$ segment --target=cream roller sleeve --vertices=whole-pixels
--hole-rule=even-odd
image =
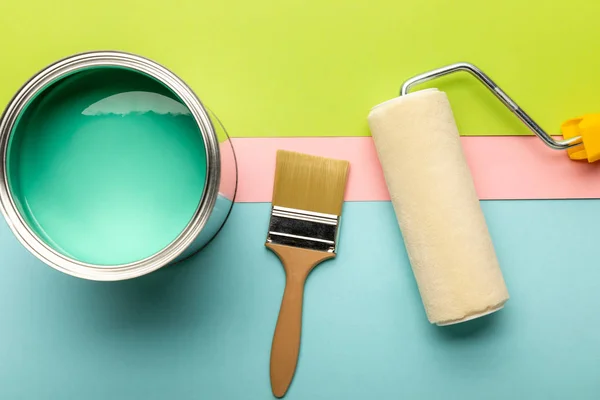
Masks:
[[[460,138],[446,93],[436,89],[427,89],[396,98],[374,107],[368,118],[369,124],[410,261],[429,321],[439,325],[446,325],[470,320],[501,309],[509,297],[468,166],[463,154]]]

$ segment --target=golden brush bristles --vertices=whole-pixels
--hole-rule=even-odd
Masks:
[[[341,215],[349,166],[349,162],[282,150],[278,150],[277,156],[272,205],[335,215]]]

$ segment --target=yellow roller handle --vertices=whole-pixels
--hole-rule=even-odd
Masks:
[[[580,136],[583,144],[581,145],[567,149],[568,155],[572,160],[586,160],[590,163],[600,160],[600,113],[588,114],[565,121],[561,126],[561,131],[565,140],[573,137]]]

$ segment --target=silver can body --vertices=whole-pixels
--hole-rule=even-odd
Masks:
[[[216,116],[206,108],[192,90],[175,74],[153,61],[133,54],[110,51],[100,51],[75,55],[61,60],[45,68],[29,80],[15,95],[5,110],[0,121],[0,152],[2,159],[0,166],[0,209],[14,235],[29,251],[46,264],[69,275],[91,280],[110,281],[129,279],[141,276],[189,257],[201,249],[215,237],[225,222],[232,208],[237,187],[237,168],[233,146],[223,126]],[[6,164],[9,139],[25,107],[36,95],[55,82],[86,69],[95,67],[115,67],[124,68],[150,76],[172,91],[189,110],[199,128],[205,145],[207,170],[204,191],[193,217],[175,240],[158,252],[147,258],[126,264],[109,266],[84,263],[61,254],[46,244],[27,224],[17,208],[9,187]]]

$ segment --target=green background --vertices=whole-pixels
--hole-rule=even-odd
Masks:
[[[155,1],[107,0],[101,2],[67,1],[11,1],[0,4],[0,33],[2,48],[0,103],[3,107],[19,87],[35,72],[59,58],[81,51],[107,49],[128,51],[152,58],[170,68],[188,82],[204,102],[215,111],[234,137],[279,136],[360,136],[369,134],[366,117],[371,107],[396,95],[403,81],[420,72],[458,61],[472,62],[484,70],[542,126],[551,133],[558,133],[561,121],[587,112],[600,112],[600,59],[598,55],[600,2],[587,0],[554,1],[534,0],[511,0],[487,2],[476,0],[430,0],[416,1],[383,0],[203,1],[193,0],[162,2]],[[528,130],[472,78],[463,73],[436,84],[449,94],[461,133],[468,135],[501,134],[528,134]]]

